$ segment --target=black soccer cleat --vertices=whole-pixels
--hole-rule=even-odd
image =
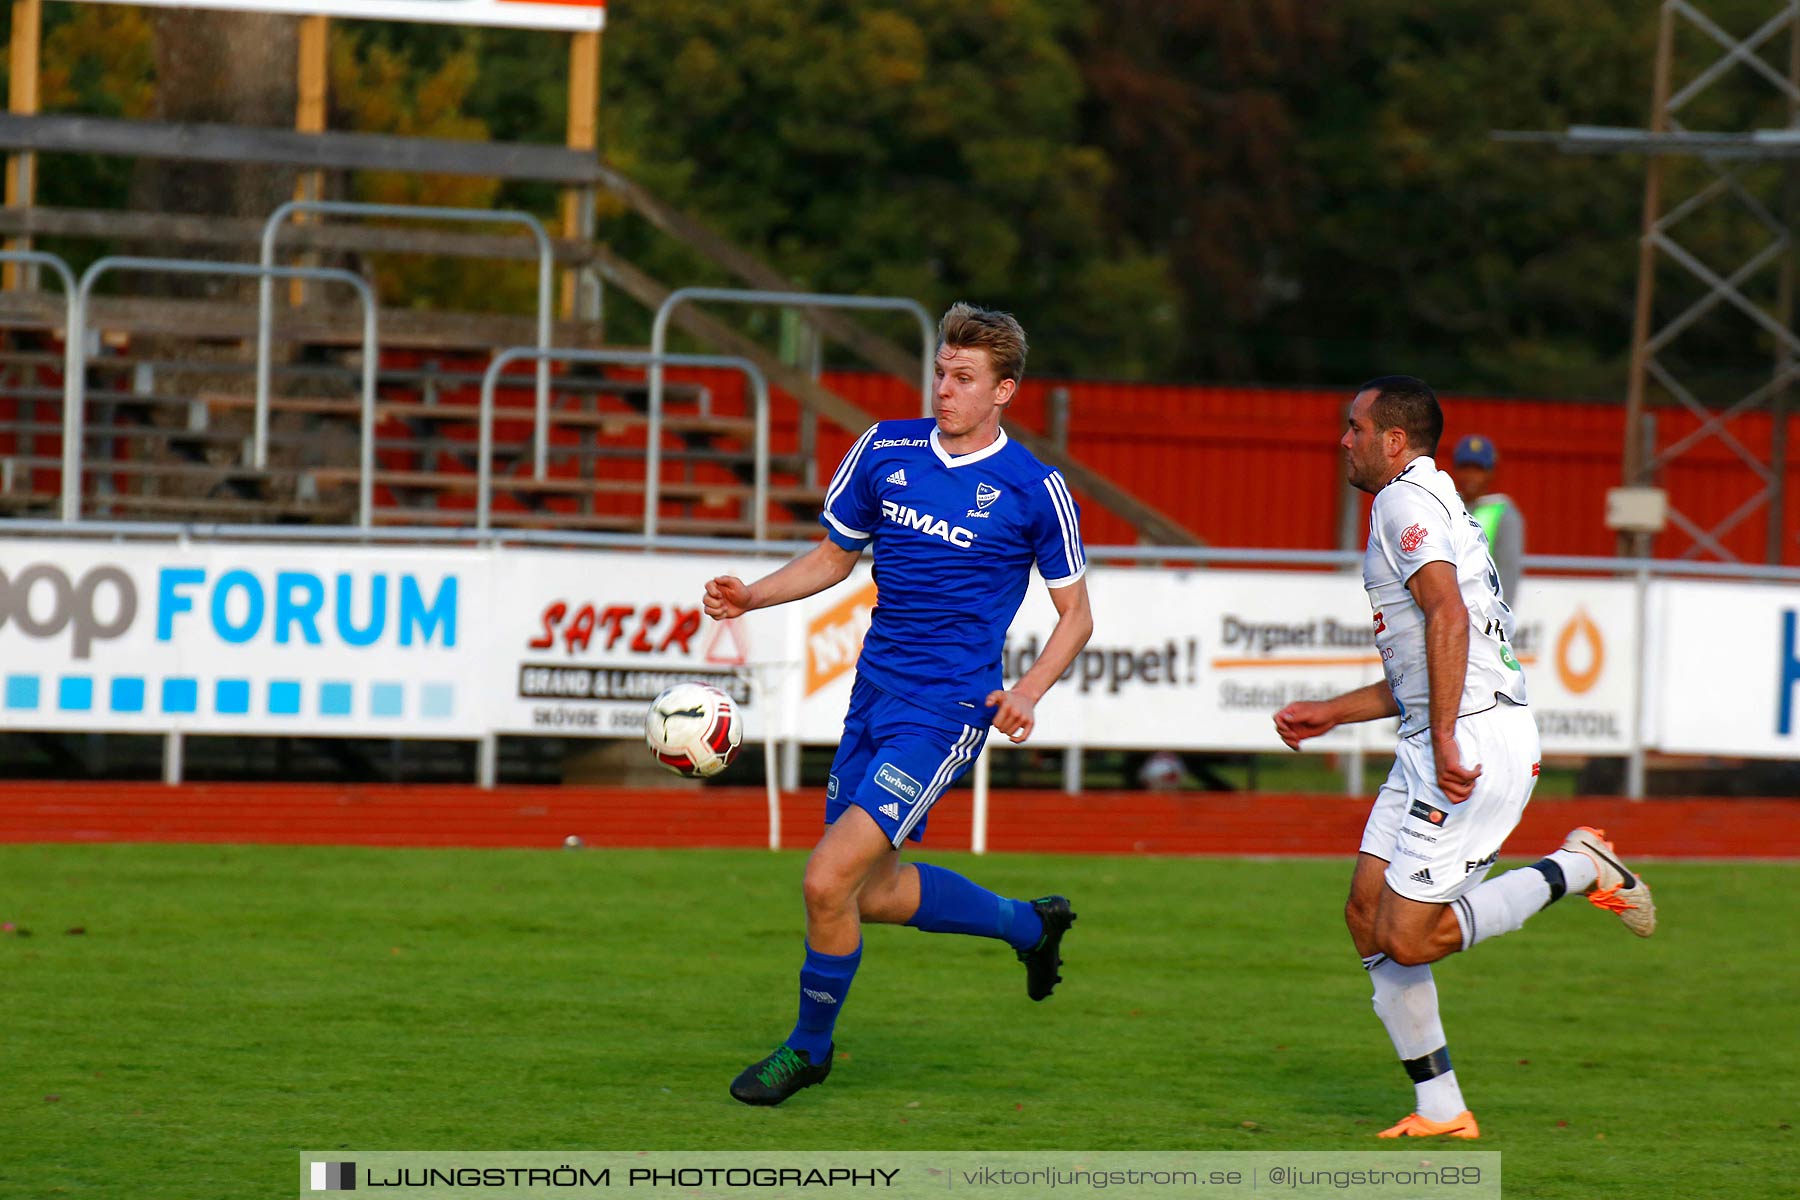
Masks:
[[[1028,996],[1034,1001],[1040,1001],[1050,996],[1056,984],[1063,980],[1058,970],[1062,964],[1060,945],[1064,935],[1077,919],[1068,899],[1058,894],[1031,901],[1042,922],[1043,934],[1032,949],[1017,951],[1017,958],[1026,965]]]
[[[730,1093],[734,1099],[749,1105],[770,1106],[777,1105],[799,1090],[823,1082],[831,1072],[834,1047],[828,1047],[822,1063],[813,1065],[807,1051],[797,1050],[783,1043],[768,1056],[744,1069],[730,1086]]]

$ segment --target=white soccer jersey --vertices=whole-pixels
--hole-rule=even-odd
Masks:
[[[1468,661],[1459,716],[1493,708],[1499,696],[1521,705],[1527,703],[1524,675],[1510,647],[1514,627],[1481,526],[1466,512],[1449,475],[1439,470],[1429,456],[1419,456],[1375,496],[1362,574],[1373,611],[1376,641],[1389,685],[1401,711],[1400,736],[1406,737],[1429,727],[1429,694],[1424,615],[1406,584],[1426,564],[1442,560],[1453,565],[1470,621]]]

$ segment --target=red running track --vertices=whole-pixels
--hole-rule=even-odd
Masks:
[[[159,842],[441,847],[556,847],[573,834],[590,847],[758,847],[768,845],[767,796],[754,788],[609,789],[572,787],[479,789],[471,786],[397,786],[185,784],[0,783],[0,842]],[[989,850],[1021,852],[1352,856],[1370,801],[1323,796],[1196,793],[1094,792],[1076,796],[1042,791],[993,793]],[[1800,800],[1659,799],[1638,804],[1614,798],[1538,799],[1506,846],[1509,856],[1535,855],[1555,846],[1572,826],[1587,824],[1604,828],[1634,857],[1800,859]],[[928,846],[942,851],[968,848],[970,831],[969,792],[954,791],[932,815]],[[782,845],[808,848],[820,830],[822,799],[816,791],[783,798]]]

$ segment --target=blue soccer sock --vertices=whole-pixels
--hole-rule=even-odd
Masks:
[[[860,963],[862,948],[860,943],[853,953],[841,956],[825,954],[815,949],[808,943],[800,980],[797,1024],[785,1042],[791,1047],[805,1052],[814,1066],[822,1062],[832,1043],[834,1026]]]
[[[1036,945],[1043,935],[1042,922],[1030,902],[1002,897],[949,870],[926,863],[919,863],[914,865],[919,877],[920,901],[918,909],[906,924],[926,932],[967,934],[1006,941],[1017,950],[1026,950]]]

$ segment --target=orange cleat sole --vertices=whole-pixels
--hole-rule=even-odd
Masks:
[[[1392,1127],[1379,1133],[1379,1138],[1422,1137],[1444,1136],[1465,1139],[1476,1139],[1480,1137],[1478,1125],[1471,1111],[1466,1110],[1457,1116],[1445,1122],[1432,1121],[1415,1112],[1410,1114]]]

